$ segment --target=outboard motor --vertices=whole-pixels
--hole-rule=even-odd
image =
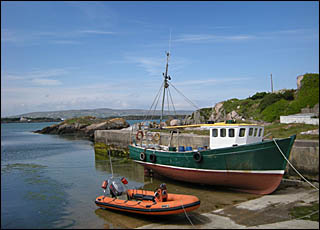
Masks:
[[[121,195],[125,193],[126,193],[127,189],[124,186],[123,179],[117,178],[112,178],[108,179],[108,187],[110,191],[110,193],[112,197],[116,197]]]

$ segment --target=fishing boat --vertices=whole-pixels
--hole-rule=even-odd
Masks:
[[[263,125],[240,123],[235,123],[230,121],[216,123],[187,125],[160,127],[171,131],[170,140],[166,143],[161,143],[163,132],[152,132],[146,127],[137,131],[129,146],[130,158],[136,162],[144,166],[145,170],[178,180],[195,183],[223,186],[239,191],[257,194],[270,194],[278,187],[284,174],[287,163],[296,135],[287,138],[267,140],[263,138],[264,133],[264,129]],[[205,146],[198,146],[190,141],[187,146],[180,146],[177,140],[174,145],[171,140],[174,134],[179,137],[180,130],[186,128],[201,128],[210,130],[209,139],[209,144]],[[162,103],[170,84],[171,77],[168,74],[168,66],[169,52],[167,56],[166,72],[164,73],[163,94]],[[163,118],[163,103],[160,121],[160,126]]]
[[[108,187],[110,191],[111,196],[104,195],[97,197],[95,201],[96,205],[102,208],[134,213],[149,215],[167,215],[178,214],[184,212],[189,212],[199,208],[200,204],[200,200],[196,196],[190,195],[176,194],[168,193],[166,186],[163,182],[155,192],[146,190],[136,189],[121,189],[123,186],[114,179],[110,181],[104,181],[101,187],[105,189]],[[121,199],[121,195],[127,194],[127,199]],[[125,178],[122,178],[121,181],[126,184]]]

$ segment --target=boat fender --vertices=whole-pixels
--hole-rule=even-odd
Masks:
[[[200,152],[195,152],[193,155],[193,159],[198,163],[200,163],[202,160],[202,156]]]
[[[140,155],[140,159],[141,161],[145,161],[146,160],[146,156],[145,152],[141,152]]]
[[[125,177],[123,177],[122,176],[121,181],[123,184],[128,184],[128,182]]]
[[[106,190],[108,183],[106,179],[105,182],[104,180],[101,186],[104,190],[105,188]]]
[[[142,139],[144,135],[143,131],[141,130],[139,130],[136,134],[136,140],[138,140],[138,141]]]
[[[157,162],[156,161],[156,155],[155,154],[151,154],[150,157],[150,161],[153,163]]]
[[[153,141],[156,142],[158,142],[160,139],[160,133],[156,133],[153,137]]]

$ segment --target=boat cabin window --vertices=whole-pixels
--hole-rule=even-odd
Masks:
[[[216,129],[212,129],[212,137],[217,137],[218,135],[218,130]]]
[[[229,131],[229,137],[234,137],[235,136],[234,132],[235,133],[233,128],[231,128],[227,131]]]
[[[245,135],[245,128],[240,128],[239,137],[244,137]]]
[[[220,137],[225,137],[226,135],[226,130],[227,129],[223,128],[221,129],[220,130]]]
[[[250,128],[249,131],[249,136],[252,136],[253,132],[253,128]]]
[[[256,138],[257,134],[257,128],[255,128],[254,131],[254,135]]]
[[[262,128],[260,128],[259,131],[259,135],[258,136],[260,137],[262,132]]]

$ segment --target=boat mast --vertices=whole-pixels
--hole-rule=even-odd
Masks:
[[[168,52],[166,53],[167,57],[166,70],[164,74],[163,72],[164,80],[164,88],[163,92],[162,105],[161,113],[160,122],[160,127],[161,129],[161,124],[163,117],[164,106],[165,98],[165,92],[168,87],[169,87],[168,80],[171,80],[171,78],[168,74],[168,64],[170,53]]]

